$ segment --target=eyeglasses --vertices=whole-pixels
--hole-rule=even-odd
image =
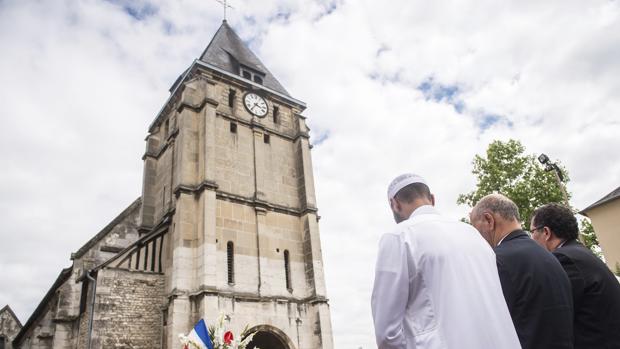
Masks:
[[[536,231],[544,228],[546,226],[542,225],[539,225],[541,226],[536,227],[533,229],[531,229],[531,233],[537,232]]]

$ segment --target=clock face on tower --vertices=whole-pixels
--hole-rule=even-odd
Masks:
[[[263,117],[267,115],[268,110],[268,106],[264,98],[254,93],[250,92],[244,96],[244,104],[247,110],[254,115],[259,117]]]

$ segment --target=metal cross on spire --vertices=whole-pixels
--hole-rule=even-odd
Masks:
[[[234,9],[233,7],[229,5],[227,0],[214,0],[223,5],[224,15],[224,20],[225,22],[227,18],[226,14],[227,12],[227,8]]]

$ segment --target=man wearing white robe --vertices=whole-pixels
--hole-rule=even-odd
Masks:
[[[414,174],[406,174],[398,177],[391,183],[388,192],[391,209],[398,224],[393,230],[382,237],[380,242],[372,298],[372,310],[378,349],[446,348],[451,349],[512,349],[520,346],[502,291],[493,251],[472,226],[442,217],[434,207],[434,199],[424,179]]]

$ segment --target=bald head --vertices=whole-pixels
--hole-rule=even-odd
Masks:
[[[495,214],[507,221],[514,221],[519,222],[520,218],[518,208],[514,202],[505,196],[500,194],[490,194],[481,199],[472,210],[472,215],[477,216],[486,212],[494,213]]]
[[[470,215],[470,220],[472,224],[481,234],[484,239],[493,247],[497,246],[500,241],[511,232],[516,230],[521,229],[520,220],[518,209],[515,203],[506,197],[500,194],[491,194],[482,198],[473,209]]]

